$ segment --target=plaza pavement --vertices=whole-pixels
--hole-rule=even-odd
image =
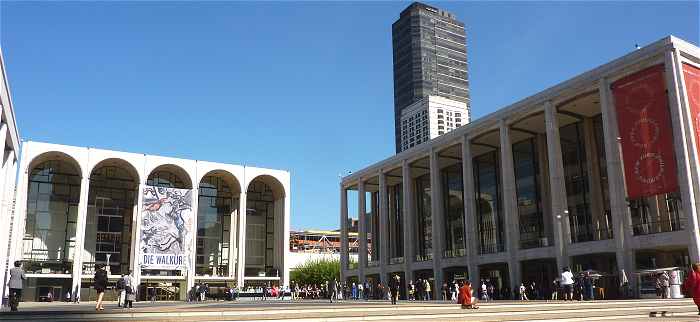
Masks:
[[[192,303],[179,302],[136,302],[134,309],[119,309],[114,302],[106,302],[104,311],[95,313],[94,302],[85,302],[78,304],[53,302],[49,303],[23,302],[20,306],[20,312],[9,312],[5,307],[0,314],[0,320],[7,321],[250,321],[297,321],[301,322],[374,321],[545,321],[572,322],[607,321],[667,321],[700,321],[696,307],[690,299],[676,300],[641,300],[574,302],[554,302],[536,301],[524,302],[502,301],[482,303],[480,310],[461,310],[457,304],[445,302],[400,302],[396,307],[385,301],[343,301],[331,304],[321,300],[307,300],[295,302],[274,300],[262,301],[218,302],[212,301]],[[668,311],[665,317],[650,317],[650,312]]]

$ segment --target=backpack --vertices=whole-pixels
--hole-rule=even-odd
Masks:
[[[116,287],[118,290],[122,290],[126,288],[125,282],[123,278],[121,278],[117,281],[116,286]]]

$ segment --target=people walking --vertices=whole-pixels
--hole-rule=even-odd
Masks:
[[[17,311],[19,303],[21,300],[23,285],[24,280],[26,280],[26,276],[24,271],[21,267],[22,265],[21,261],[14,261],[14,267],[10,269],[9,290],[9,295],[10,305],[11,311]]]
[[[682,285],[682,289],[685,295],[693,298],[694,302],[698,308],[698,315],[700,315],[700,263],[696,263],[692,265],[692,269],[688,272],[688,276]]]
[[[444,281],[442,284],[441,292],[442,300],[445,301],[447,300],[448,293],[449,291],[449,287],[447,281]]]
[[[560,287],[560,280],[557,278],[556,280],[555,278],[552,284],[552,287],[551,300],[558,300],[558,295]]]
[[[96,291],[97,295],[97,300],[95,308],[97,311],[104,310],[103,303],[104,292],[107,287],[108,281],[108,274],[104,268],[104,264],[96,264],[96,269],[94,277],[94,287]]]
[[[118,293],[118,301],[117,303],[118,307],[123,307],[125,302],[126,293],[125,286],[125,274],[122,274],[116,284],[116,289]]]
[[[427,279],[423,279],[424,283],[425,297],[427,301],[430,301],[431,299],[431,286],[428,280]]]
[[[358,298],[362,299],[363,298],[365,297],[365,290],[364,283],[359,283],[358,286]]]
[[[133,308],[133,301],[135,301],[136,291],[136,287],[133,276],[131,276],[132,272],[129,270],[129,274],[122,277],[124,281],[124,297],[123,308]]]
[[[410,280],[408,285],[407,288],[407,299],[410,301],[415,301],[415,286],[412,280]]]
[[[489,293],[488,288],[485,281],[482,280],[481,289],[481,297],[483,301],[489,301]]]
[[[389,285],[391,296],[391,301],[393,305],[396,305],[398,300],[400,287],[400,276],[397,274],[395,274],[389,283]]]
[[[561,282],[560,282],[563,288],[564,301],[565,300],[573,301],[573,283],[574,285],[573,275],[568,267],[564,267],[563,271],[561,274]]]
[[[670,293],[670,277],[667,271],[662,271],[664,272],[660,275],[661,289],[661,297],[665,299],[669,299],[671,298]]]
[[[450,300],[453,301],[457,301],[457,296],[459,288],[459,286],[457,282],[453,280],[451,284],[450,285]]]
[[[519,288],[520,300],[523,301],[528,301],[529,299],[527,295],[527,288],[525,287],[523,283],[522,282]]]

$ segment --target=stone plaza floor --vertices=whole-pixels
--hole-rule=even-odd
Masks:
[[[444,302],[402,302],[394,306],[386,301],[342,301],[331,304],[326,300],[281,301],[277,300],[259,301],[218,302],[214,301],[188,303],[184,302],[136,302],[134,309],[122,309],[117,307],[115,302],[105,302],[105,311],[98,312],[94,310],[94,302],[84,302],[79,304],[55,302],[49,303],[22,302],[19,312],[10,312],[5,307],[0,314],[0,320],[7,321],[267,321],[305,321],[314,322],[337,321],[527,321],[585,322],[590,321],[700,321],[696,307],[690,299],[676,300],[627,300],[623,301],[555,302],[535,301],[525,302],[501,301],[482,303],[479,310],[464,310],[454,303]],[[660,316],[662,311],[666,311],[665,316]]]

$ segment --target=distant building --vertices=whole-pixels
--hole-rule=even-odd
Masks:
[[[466,103],[452,100],[443,97],[430,95],[403,109],[401,113],[401,151],[405,150],[451,131],[460,126],[469,122],[469,115]]]
[[[305,230],[303,231],[290,231],[290,269],[294,269],[307,262],[315,260],[328,259],[340,260],[340,230]],[[349,257],[351,262],[357,263],[358,255],[358,249],[357,232],[349,232]],[[355,228],[358,220],[355,219]]]
[[[394,102],[396,153],[403,151],[401,128],[402,111],[406,108],[428,96],[435,95],[459,102],[465,103],[465,119],[469,121],[469,95],[466,46],[466,36],[464,26],[452,13],[430,6],[421,3],[415,2],[402,11],[399,18],[392,26],[393,57],[394,73]]]

